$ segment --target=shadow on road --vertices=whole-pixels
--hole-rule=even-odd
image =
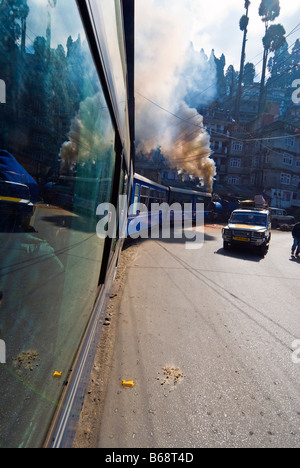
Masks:
[[[126,238],[124,243],[123,250],[125,250],[133,245],[136,245],[142,242],[145,242],[150,240],[157,241],[169,244],[181,244],[185,245],[187,243],[193,243],[193,238],[192,240],[185,236],[183,229],[179,231],[178,227],[171,226],[170,231],[170,236],[167,237],[163,235],[161,228],[159,231],[159,235],[157,238],[151,237],[151,231],[143,231],[143,238],[139,237],[136,240],[131,237]],[[207,242],[214,241],[218,236],[209,235],[205,230],[204,235],[204,243]],[[188,233],[193,237],[192,231]],[[195,234],[196,237],[196,231]]]
[[[225,257],[230,257],[245,261],[257,262],[257,263],[264,260],[264,259],[265,258],[258,254],[253,250],[249,248],[250,249],[245,249],[245,247],[244,247],[234,246],[236,247],[231,247],[230,250],[226,250],[222,248],[221,248],[215,252],[215,254],[224,256]]]

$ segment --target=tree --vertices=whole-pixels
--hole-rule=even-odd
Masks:
[[[259,9],[259,16],[263,17],[262,18],[262,21],[266,23],[266,30],[267,30],[269,26],[269,22],[273,22],[280,14],[280,4],[279,0],[262,0]]]
[[[1,78],[5,80],[6,86],[6,98],[7,104],[5,108],[6,117],[4,127],[3,134],[9,134],[5,130],[13,127],[16,123],[19,110],[18,103],[23,81],[23,76],[19,71],[21,59],[21,55],[19,47],[21,43],[21,50],[25,51],[26,23],[26,19],[29,13],[29,8],[27,5],[27,0],[0,0],[0,62]],[[5,137],[1,137],[2,141],[5,140]]]
[[[239,77],[239,73],[235,71],[233,65],[230,65],[227,70],[225,76],[225,78],[227,86],[228,91],[227,94],[229,94],[229,98],[232,99],[235,94],[236,96],[236,93],[238,85]]]
[[[245,4],[244,6],[246,10],[246,14],[241,17],[240,24],[240,30],[244,32],[243,37],[242,49],[241,56],[241,60],[238,86],[236,103],[235,116],[236,120],[238,120],[239,116],[240,103],[242,91],[242,86],[244,70],[245,58],[245,54],[247,38],[249,19],[248,12],[249,14],[249,8],[251,3],[249,0],[245,0]]]
[[[268,69],[271,75],[266,85],[270,88],[274,87],[277,88],[288,88],[291,84],[290,78],[291,74],[289,71],[290,63],[290,54],[288,50],[288,45],[286,41],[285,44],[280,48],[276,50],[273,57],[271,57],[268,63]]]
[[[227,92],[227,87],[224,72],[226,61],[224,54],[221,55],[220,59],[216,58],[214,52],[214,48],[212,51],[212,56],[216,66],[217,84],[217,93],[218,97],[221,102],[226,98]]]
[[[29,13],[29,8],[27,4],[27,0],[21,0],[20,5],[20,11],[21,31],[21,51],[24,56],[25,54],[26,32],[26,20]]]
[[[265,96],[265,82],[267,65],[268,61],[268,57],[270,52],[274,52],[278,49],[284,45],[285,39],[285,31],[282,25],[269,25],[280,15],[280,4],[279,0],[262,0],[259,9],[259,14],[265,24],[265,35],[263,39],[263,48],[264,46],[263,58],[262,75],[260,87],[259,110],[259,114],[262,112],[264,104]]]
[[[256,74],[255,69],[255,67],[253,63],[249,63],[249,62],[245,65],[244,69],[243,82],[245,86],[249,86],[253,85],[254,79]]]
[[[25,35],[24,28],[25,22],[29,12],[29,9],[27,5],[27,0],[7,0],[0,2],[0,43],[1,55],[10,52],[17,50],[17,43],[21,37],[23,42]]]

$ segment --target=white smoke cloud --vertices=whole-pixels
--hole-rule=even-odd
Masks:
[[[204,178],[206,185],[211,186],[215,171],[214,163],[210,158],[209,136],[203,127],[202,118],[198,113],[195,106],[209,103],[216,95],[216,70],[214,62],[208,59],[203,51],[197,52],[191,44],[190,39],[191,30],[199,26],[194,9],[195,2],[188,0],[174,0],[170,3],[163,0],[136,1],[136,134],[138,149],[149,152],[159,146],[170,161],[171,165],[200,178]]]

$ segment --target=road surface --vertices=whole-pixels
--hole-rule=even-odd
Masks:
[[[223,251],[221,229],[217,226],[206,227],[204,247],[198,250],[187,250],[181,240],[145,240],[139,244],[136,257],[129,269],[119,311],[114,352],[100,427],[99,447],[114,448],[274,447],[300,447],[300,365],[292,362],[293,342],[300,338],[299,301],[300,297],[300,261],[290,259],[291,233],[273,231],[270,251],[264,259],[249,251],[241,250]],[[135,388],[122,387],[122,379],[135,381]]]

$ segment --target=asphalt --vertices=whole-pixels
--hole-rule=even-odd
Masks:
[[[291,233],[274,232],[269,253],[264,260],[251,251],[237,250],[225,252],[222,247],[221,231],[219,226],[206,227],[204,246],[197,250],[187,250],[182,240],[146,240],[139,243],[128,267],[117,311],[111,316],[115,323],[115,334],[101,414],[94,429],[97,433],[97,446],[103,448],[187,448],[202,447],[209,448],[300,447],[299,419],[300,411],[299,383],[300,379],[300,366],[292,361],[293,343],[300,335],[299,308],[300,293],[299,289],[300,269],[299,261],[290,259]],[[134,387],[123,387],[122,380],[134,381]]]

